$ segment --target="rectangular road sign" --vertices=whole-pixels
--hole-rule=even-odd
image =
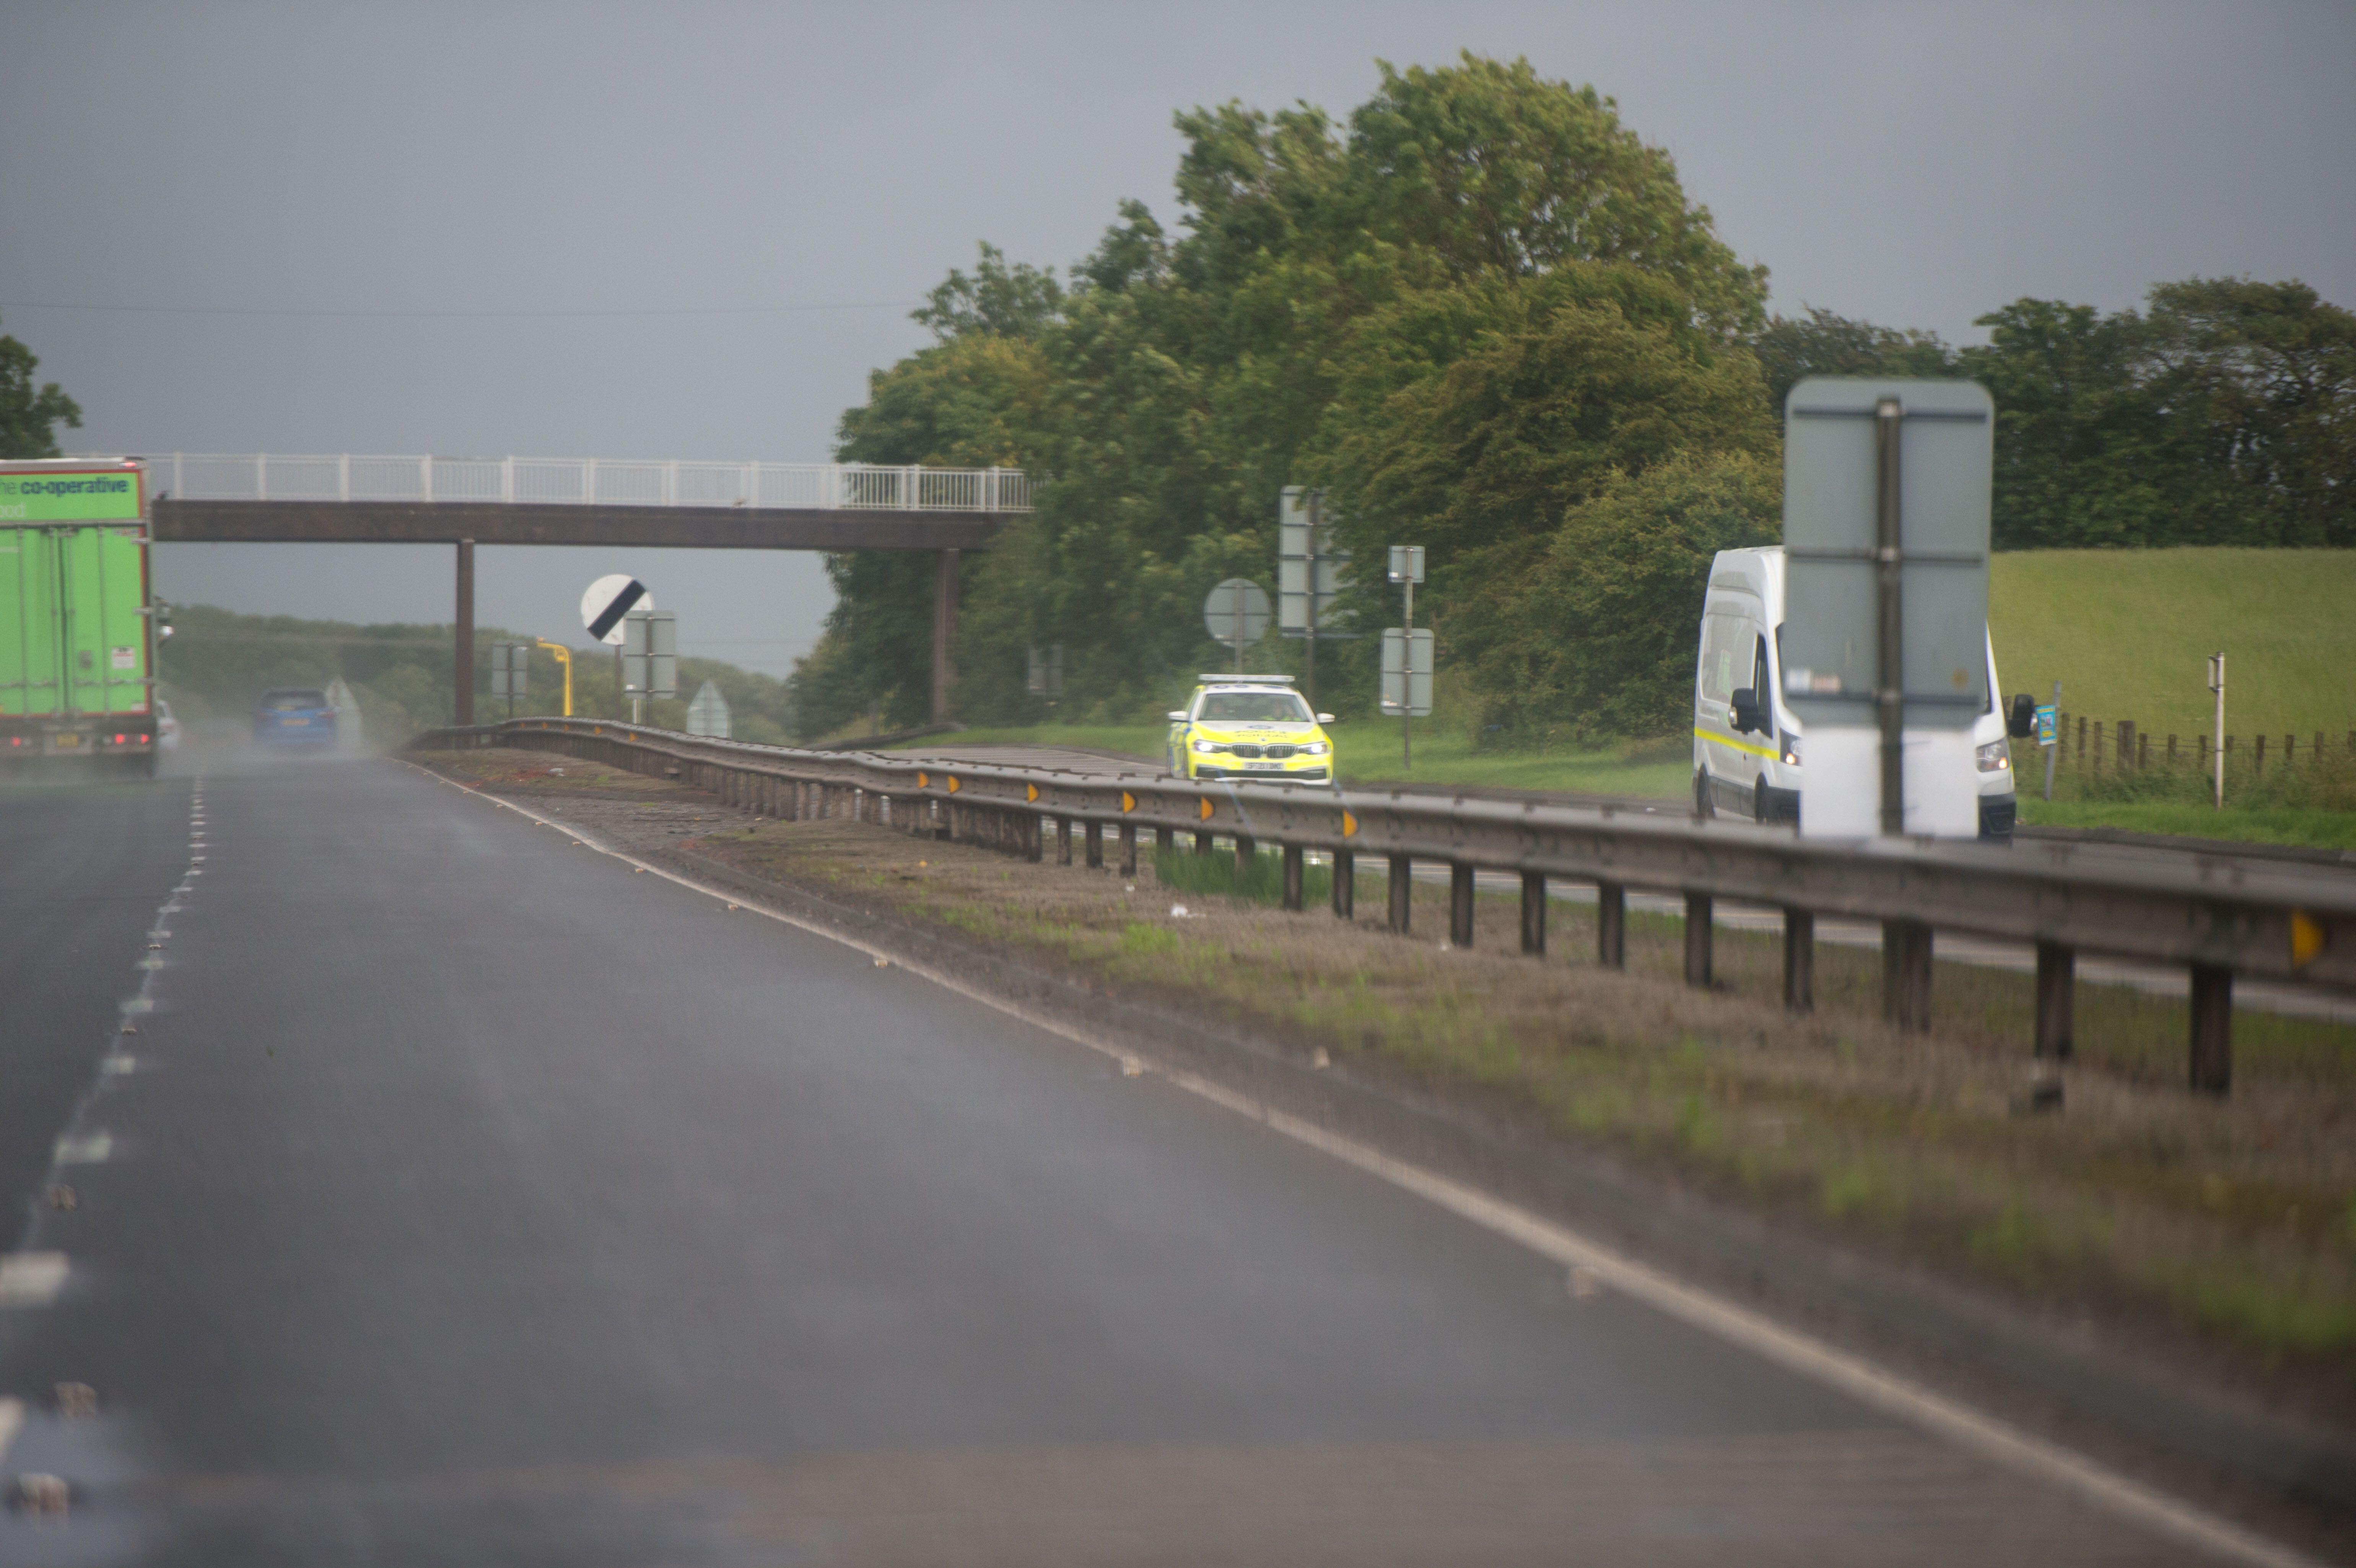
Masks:
[[[1813,837],[1892,833],[1974,836],[1978,827],[1969,732],[1991,704],[1986,640],[1994,408],[1987,390],[1971,381],[1813,378],[1798,382],[1786,400],[1784,539],[1789,571],[1781,651],[1783,699],[1807,731],[1802,828]]]
[[[632,611],[624,617],[624,668],[626,691],[630,697],[668,699],[677,696],[676,613],[664,611]]]
[[[519,699],[527,694],[528,664],[531,645],[498,642],[489,645],[490,696],[495,699]]]
[[[1323,493],[1301,486],[1287,486],[1281,493],[1278,586],[1279,628],[1283,636],[1300,638],[1307,636],[1312,602],[1315,607],[1315,624],[1319,638],[1355,636],[1343,628],[1338,599],[1347,585],[1350,553],[1334,546],[1333,529],[1323,518]]]
[[[2036,706],[2034,712],[2036,743],[2041,747],[2050,747],[2057,744],[2057,708],[2052,704]]]
[[[1390,627],[1383,632],[1381,674],[1381,711],[1387,716],[1428,717],[1432,712],[1434,655],[1433,632],[1424,628],[1410,632]]]

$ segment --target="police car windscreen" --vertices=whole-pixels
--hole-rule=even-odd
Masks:
[[[1200,717],[1205,720],[1305,722],[1312,718],[1302,699],[1291,692],[1238,693],[1212,693],[1205,697]]]

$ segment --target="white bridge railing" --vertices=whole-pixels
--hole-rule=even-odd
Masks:
[[[184,500],[559,504],[819,509],[1019,512],[1031,510],[1027,475],[1018,468],[950,469],[840,464],[730,463],[633,459],[469,458],[424,456],[175,453],[145,456],[154,491]]]

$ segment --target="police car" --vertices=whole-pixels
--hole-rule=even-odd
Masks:
[[[1333,745],[1323,726],[1334,721],[1332,714],[1315,713],[1291,687],[1291,676],[1202,675],[1186,709],[1169,711],[1168,769],[1173,774],[1200,781],[1247,779],[1265,783],[1328,784],[1333,781]]]

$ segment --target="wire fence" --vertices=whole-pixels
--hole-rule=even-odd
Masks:
[[[785,464],[588,458],[171,453],[145,457],[155,491],[181,500],[516,504],[1023,513],[1031,509],[1029,477],[1019,468],[955,469],[844,464]]]

